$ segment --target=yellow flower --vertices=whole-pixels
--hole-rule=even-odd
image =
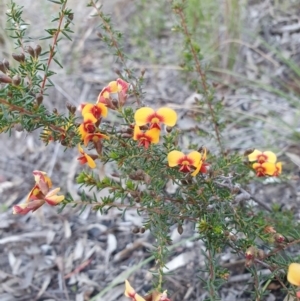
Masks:
[[[135,125],[134,130],[133,138],[134,140],[139,141],[138,146],[144,146],[146,150],[147,149],[151,143],[156,144],[159,142],[159,137],[160,133],[159,129],[155,128],[149,130],[145,132],[141,131],[139,127],[140,126]]]
[[[102,117],[106,117],[107,115],[108,110],[106,106],[102,103],[98,103],[96,104],[85,104],[82,110],[82,116],[84,117],[84,121],[89,120],[93,123],[96,123]]]
[[[171,127],[175,125],[177,120],[177,113],[173,110],[169,108],[164,107],[159,109],[156,111],[149,107],[142,107],[135,112],[135,114],[134,118],[136,122],[136,125],[141,126],[145,125],[150,122],[150,129],[155,128],[160,129],[160,124],[163,123],[168,126],[172,126]]]
[[[256,176],[258,177],[262,177],[267,175],[272,176],[276,171],[276,167],[274,163],[266,162],[262,163],[254,163],[252,166],[253,168],[256,172]]]
[[[187,155],[179,151],[175,150],[169,153],[167,157],[169,166],[174,167],[179,165],[180,167],[179,171],[184,172],[191,172],[191,167],[197,168],[201,162],[202,156],[199,152],[195,151],[191,152]],[[196,174],[195,172],[191,175],[195,176],[199,171],[201,166]]]
[[[273,152],[269,151],[262,152],[256,149],[252,152],[252,153],[248,155],[248,158],[250,162],[256,161],[259,163],[269,162],[270,163],[275,163],[277,159],[276,155]]]
[[[298,263],[291,263],[288,268],[287,279],[291,284],[298,286],[300,286],[300,264]]]

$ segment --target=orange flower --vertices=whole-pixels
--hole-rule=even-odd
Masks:
[[[140,126],[135,125],[134,130],[133,138],[134,140],[139,141],[138,146],[144,146],[146,150],[152,142],[153,143],[155,144],[159,142],[159,139],[160,131],[156,128],[151,129],[145,132],[141,131],[139,127]]]
[[[288,268],[287,279],[291,284],[298,286],[300,286],[300,264],[298,263],[291,263]]]
[[[270,163],[275,163],[277,159],[276,155],[273,152],[269,151],[262,152],[256,149],[252,152],[252,153],[248,155],[248,158],[250,162],[256,161],[259,163],[269,162]]]
[[[171,127],[175,125],[177,120],[177,115],[175,111],[169,108],[164,107],[159,109],[156,111],[149,107],[142,107],[135,112],[134,118],[136,122],[136,125],[141,126],[145,125],[150,122],[150,129],[155,128],[160,129],[160,124],[163,123]]]
[[[94,133],[96,131],[96,127],[94,123],[91,119],[87,119],[89,120],[85,120],[79,127],[79,132],[83,140],[84,140],[85,136],[89,134]]]
[[[187,172],[191,172],[191,167],[195,167],[195,168],[199,167],[202,156],[199,152],[195,151],[191,152],[187,155],[179,151],[175,150],[169,153],[167,159],[168,159],[168,163],[170,167],[174,167],[180,165],[180,167],[179,171],[187,173]],[[201,166],[196,174],[195,172],[191,175],[195,176],[199,171]]]
[[[89,120],[93,123],[96,123],[102,117],[106,117],[107,115],[107,107],[102,103],[98,103],[96,104],[86,104],[83,106],[82,113],[83,118],[84,116],[84,121]]]
[[[82,156],[76,159],[79,160],[80,164],[84,164],[87,163],[90,168],[95,168],[96,166],[96,164],[94,160],[89,155],[85,153],[80,145],[78,145],[78,149],[81,155]]]
[[[254,163],[252,166],[253,168],[256,172],[256,176],[258,177],[262,177],[268,175],[272,176],[276,172],[276,168],[274,163],[266,162],[262,163]]]
[[[93,142],[97,142],[102,139],[108,139],[110,138],[106,135],[99,132],[94,132],[96,133],[91,133],[86,135],[84,138],[84,145],[87,146],[89,142],[90,141],[92,140]]]

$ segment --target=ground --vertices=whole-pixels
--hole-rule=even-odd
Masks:
[[[46,208],[21,217],[12,215],[12,206],[23,201],[33,184],[32,170],[45,170],[53,178],[53,182],[71,193],[75,199],[80,199],[75,179],[81,167],[76,159],[76,150],[66,150],[58,144],[45,145],[38,139],[39,133],[12,132],[1,136],[0,177],[0,301],[89,300],[122,301],[129,300],[123,296],[124,280],[128,278],[139,292],[144,293],[151,289],[152,273],[155,264],[149,252],[155,242],[147,231],[143,234],[133,234],[132,230],[142,226],[143,220],[135,211],[128,211],[124,217],[118,210],[112,210],[105,216],[87,209],[80,215],[80,210],[68,208],[58,215],[56,208]],[[300,156],[299,133],[299,87],[300,38],[299,4],[290,0],[289,6],[268,1],[250,1],[241,8],[241,21],[244,29],[238,38],[231,39],[230,43],[238,45],[233,69],[228,69],[228,57],[220,55],[229,51],[227,47],[230,39],[219,29],[219,59],[210,69],[210,80],[216,82],[216,94],[219,99],[223,98],[226,127],[223,137],[228,149],[242,152],[248,148],[259,147],[263,149],[271,147],[285,163],[285,168],[289,173],[290,182],[252,184],[247,188],[264,202],[282,204],[285,208],[294,210],[295,217],[299,219],[299,176]],[[106,0],[103,4],[104,10],[112,14],[115,25],[125,32],[125,49],[133,60],[129,63],[137,72],[146,69],[143,103],[156,106],[166,104],[176,109],[180,115],[179,125],[187,133],[182,143],[186,148],[191,139],[200,144],[202,140],[189,133],[199,125],[194,123],[198,114],[194,99],[196,95],[189,87],[179,66],[179,55],[182,42],[170,31],[173,20],[157,14],[149,9],[150,16],[155,17],[156,26],[151,27],[146,13],[139,10],[143,7],[126,0],[112,1]],[[56,88],[51,89],[45,103],[49,110],[55,108],[64,113],[66,100],[76,106],[85,101],[94,101],[102,87],[117,77],[114,72],[119,66],[97,35],[99,21],[91,16],[92,9],[85,7],[85,1],[69,1],[74,13],[74,33],[72,42],[63,41],[58,53],[65,67],[52,78]],[[186,300],[204,300],[206,290],[199,281],[198,272],[204,266],[203,245],[194,239],[194,225],[186,224],[182,236],[178,234],[177,228],[170,229],[173,240],[168,266],[170,275],[166,277],[166,286],[173,301]],[[227,284],[219,289],[223,301],[251,301],[251,276],[245,268],[243,259],[224,251],[220,261],[231,273]],[[50,24],[47,15],[57,12],[57,5],[44,1],[27,0],[24,6],[24,16],[30,25],[30,35],[35,40],[42,35],[41,28]],[[6,58],[12,62],[13,45],[5,33],[0,31],[0,58]],[[283,300],[285,293],[274,283],[264,301]],[[213,152],[217,149],[213,141],[206,141],[206,146]],[[145,33],[146,43],[138,38],[141,31]],[[154,9],[161,7],[157,1],[153,3]],[[0,11],[5,11],[4,3],[0,3]],[[5,15],[0,15],[3,26]]]

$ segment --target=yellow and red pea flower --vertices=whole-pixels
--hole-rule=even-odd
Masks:
[[[300,263],[291,263],[288,268],[287,279],[291,284],[298,286],[300,286]]]
[[[102,103],[101,103],[94,104],[87,104],[83,105],[82,110],[82,115],[84,119],[84,121],[89,120],[94,123],[96,123],[102,117],[106,117],[107,115],[108,110],[106,106]]]
[[[95,132],[97,127],[91,119],[89,119],[80,124],[80,125],[78,129],[79,133],[81,136],[82,140],[84,140],[85,136],[88,134],[93,133]]]
[[[95,162],[91,157],[91,156],[85,153],[80,145],[78,145],[78,149],[81,155],[81,156],[76,159],[79,160],[80,164],[85,164],[87,163],[90,168],[94,168],[96,167],[96,163]]]
[[[277,158],[274,152],[268,151],[262,152],[256,149],[252,152],[252,153],[248,155],[248,159],[250,162],[257,161],[257,163],[265,163],[263,162],[275,163],[277,159]]]
[[[276,168],[274,163],[266,162],[262,163],[254,163],[252,166],[256,173],[256,176],[259,177],[263,177],[267,175],[272,176],[273,176],[276,171]]]
[[[145,125],[149,123],[150,125],[150,129],[155,128],[160,129],[160,124],[163,123],[168,126],[172,127],[176,124],[177,118],[177,113],[172,109],[165,107],[160,108],[156,111],[149,107],[142,107],[136,111],[134,117],[136,124],[136,125],[141,126]]]
[[[86,134],[83,140],[85,146],[87,146],[90,141],[92,141],[96,143],[97,142],[102,139],[108,139],[110,138],[106,135],[99,132],[94,132],[96,133],[92,133]]]
[[[52,186],[52,182],[51,180],[45,172],[37,170],[34,170],[33,173],[36,184],[43,194],[47,194],[47,193]]]
[[[191,172],[192,168],[196,168],[192,175],[194,176],[198,173],[201,168],[201,165],[197,173],[195,173],[200,164],[202,165],[201,161],[202,157],[201,153],[197,152],[198,151],[193,151],[186,155],[180,151],[174,150],[169,153],[167,157],[168,163],[170,167],[180,166],[179,171],[186,173]]]
[[[64,196],[62,195],[58,196],[57,194],[60,190],[60,188],[56,188],[50,191],[49,191],[52,186],[52,181],[45,172],[36,170],[33,173],[36,183],[30,192],[25,202],[25,203],[13,206],[13,214],[26,214],[32,210],[33,212],[42,206],[46,201],[49,205],[54,206],[58,204],[64,200]]]
[[[156,128],[153,128],[144,132],[142,131],[138,125],[135,125],[134,129],[133,138],[136,141],[138,141],[138,146],[142,146],[146,149],[148,149],[148,148],[151,143],[156,144],[159,142],[160,130]]]
[[[120,102],[124,103],[126,99],[128,87],[129,87],[129,83],[119,78],[115,81],[110,82],[107,86],[103,88],[99,95],[97,99],[97,103],[102,103],[109,107],[114,108],[110,99],[110,94],[113,93],[118,93],[119,99],[121,97]]]

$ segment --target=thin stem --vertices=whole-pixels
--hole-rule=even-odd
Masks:
[[[98,18],[99,17],[100,18],[105,30],[109,35],[110,37],[110,41],[112,42],[112,46],[116,49],[116,54],[120,59],[122,63],[124,66],[124,71],[126,72],[129,79],[134,78],[134,77],[131,71],[126,65],[126,59],[124,54],[117,41],[111,28],[111,26],[105,19],[101,10],[97,6],[95,1],[91,0],[90,5],[96,10]],[[139,93],[135,84],[131,82],[131,83],[136,100],[137,103],[140,107],[141,103],[139,99]]]
[[[53,58],[55,54],[55,49],[57,45],[59,35],[61,31],[62,23],[65,16],[64,10],[65,10],[67,3],[68,0],[65,0],[64,4],[61,6],[61,10],[58,23],[57,29],[53,37],[53,41],[51,46],[50,49],[48,60],[46,66],[46,68],[41,87],[40,93],[43,94],[48,76],[48,71]]]
[[[217,119],[213,108],[211,103],[208,98],[209,90],[207,84],[205,72],[202,69],[201,64],[198,57],[197,52],[192,42],[191,34],[190,33],[188,29],[184,13],[181,7],[174,10],[178,15],[180,18],[181,23],[185,37],[186,37],[195,63],[196,71],[200,77],[200,79],[203,89],[204,94],[209,110],[212,120],[214,124],[214,129],[216,134],[216,138],[220,148],[220,149],[223,154],[223,146],[221,140],[221,136],[217,121]]]

